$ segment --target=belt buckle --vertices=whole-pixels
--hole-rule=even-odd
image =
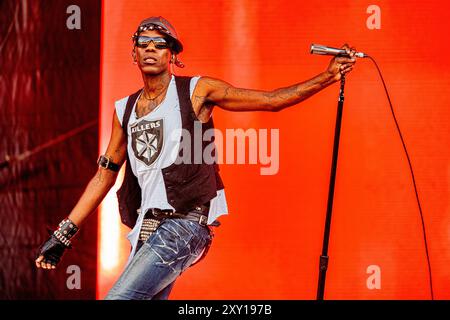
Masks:
[[[162,210],[155,208],[150,209],[152,210],[152,215],[157,218],[161,217],[163,214]]]
[[[203,215],[200,215],[199,221],[198,221],[200,225],[205,226],[207,226],[207,216]]]
[[[172,216],[173,215],[173,211],[171,210],[165,210],[157,208],[153,208],[148,210],[151,210],[152,214],[155,218],[159,218],[163,217],[167,218]]]

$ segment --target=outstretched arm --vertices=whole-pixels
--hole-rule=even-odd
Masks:
[[[297,104],[313,95],[333,83],[340,80],[342,75],[351,71],[356,60],[354,57],[355,50],[345,45],[342,47],[347,50],[351,57],[336,57],[332,59],[326,71],[309,80],[291,86],[270,91],[254,90],[239,88],[233,86],[224,81],[208,77],[202,77],[197,85],[199,88],[194,98],[203,105],[216,105],[226,110],[233,111],[278,111],[290,106]]]

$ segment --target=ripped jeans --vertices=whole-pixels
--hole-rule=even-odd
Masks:
[[[209,246],[212,240],[212,235],[208,227],[202,226],[196,222],[191,221],[184,219],[165,219],[158,228],[139,249],[113,287],[106,296],[104,300],[156,300],[167,299],[177,277],[187,269],[202,253],[205,248]]]

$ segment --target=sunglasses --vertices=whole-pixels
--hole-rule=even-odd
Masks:
[[[135,43],[137,47],[142,48],[147,48],[152,41],[156,49],[164,49],[169,48],[169,45],[165,39],[161,37],[152,37],[142,36],[138,36],[136,39]]]

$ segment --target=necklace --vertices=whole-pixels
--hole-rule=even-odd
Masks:
[[[166,88],[164,88],[159,94],[152,98],[147,98],[145,95],[145,90],[143,90],[142,96],[145,100],[152,101],[156,99],[160,96],[161,96],[162,93],[166,91]]]
[[[158,105],[155,100],[163,94],[166,90],[166,88],[162,90],[161,91],[158,95],[153,98],[149,98],[145,97],[145,91],[144,89],[141,95],[141,97],[142,97],[149,102],[143,104],[141,108],[135,110],[136,117],[137,119],[142,117],[153,111],[157,106]]]

